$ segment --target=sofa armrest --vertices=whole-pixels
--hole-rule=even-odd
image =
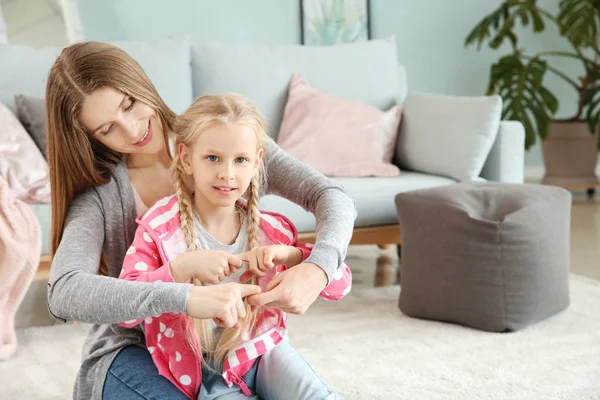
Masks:
[[[519,122],[515,121],[501,121],[500,124],[498,134],[485,163],[480,176],[489,181],[495,181],[513,183],[523,183],[524,179],[524,153],[525,133],[523,125]]]

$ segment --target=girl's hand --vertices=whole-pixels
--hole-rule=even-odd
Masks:
[[[224,251],[212,250],[197,250],[189,252],[183,253],[170,263],[171,269],[171,273],[176,282],[187,282],[194,277],[203,283],[216,284],[223,280],[225,276],[229,276],[242,266],[242,260],[239,256],[233,255]]]
[[[258,247],[250,251],[238,255],[239,258],[249,263],[248,270],[240,278],[240,282],[245,282],[253,276],[257,276],[261,277],[265,275],[267,271],[277,265],[284,264],[282,265],[293,266],[299,264],[302,260],[302,253],[297,247],[282,245],[272,245],[268,246]]]
[[[243,299],[248,296],[258,294],[262,291],[258,285],[253,285],[233,283],[225,283],[227,284],[208,286],[195,286],[190,289],[186,304],[186,311],[188,316],[200,319],[214,319],[217,324],[222,327],[234,327],[246,314]]]

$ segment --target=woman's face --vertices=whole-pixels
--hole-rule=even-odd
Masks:
[[[89,133],[107,147],[117,152],[127,154],[155,154],[161,151],[165,146],[162,126],[156,112],[146,104],[112,88],[103,88],[97,90],[85,97],[83,105],[81,117],[83,125]]]

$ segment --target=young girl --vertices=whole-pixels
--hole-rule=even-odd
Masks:
[[[263,175],[262,168],[263,145],[266,138],[265,125],[260,114],[248,100],[239,95],[201,96],[175,123],[177,157],[172,162],[177,194],[161,199],[140,218],[134,241],[125,258],[121,278],[133,281],[193,282],[197,286],[250,280],[264,289],[277,274],[302,262],[310,253],[310,245],[297,243],[297,230],[286,217],[275,213],[259,212],[258,205]],[[277,308],[263,307],[252,309],[241,301],[214,319],[191,319],[182,314],[169,313],[122,323],[128,328],[144,322],[146,343],[160,374],[166,377],[190,398],[235,398],[269,393],[272,399],[311,398],[336,398],[302,359],[290,359],[289,364],[300,363],[299,368],[286,368],[286,381],[281,381],[269,376],[258,377],[257,370],[262,356],[276,347],[286,336],[286,314]],[[337,301],[351,290],[351,272],[344,263],[336,272],[332,281],[321,293],[321,297]],[[187,252],[201,252],[202,268],[196,268],[194,273],[183,268],[176,257]],[[242,268],[242,261],[248,262],[248,269]]]

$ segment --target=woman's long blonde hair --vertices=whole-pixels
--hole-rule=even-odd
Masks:
[[[177,118],[174,129],[177,148],[181,143],[190,148],[205,129],[215,123],[234,123],[246,125],[252,128],[257,136],[258,145],[257,152],[264,147],[266,136],[266,128],[264,118],[252,103],[241,95],[229,94],[225,95],[210,95],[199,97],[188,109],[185,113]],[[251,334],[256,318],[256,311],[252,311],[245,301],[246,317],[240,320],[240,328],[225,328],[219,341],[215,343],[210,320],[191,319],[196,337],[190,338],[191,344],[204,364],[210,368],[220,369],[228,351],[242,342],[244,333]],[[193,220],[193,192],[179,156],[175,154],[172,167],[177,196],[179,200],[181,228],[184,233],[189,251],[198,249],[197,235]],[[249,250],[259,246],[260,217],[258,208],[259,194],[264,181],[264,169],[262,161],[245,194],[248,213],[248,236]],[[208,360],[203,356],[202,351],[208,355]],[[196,279],[193,284],[202,285]],[[257,284],[254,277],[252,283]],[[196,345],[200,346],[200,352]]]
[[[99,42],[82,42],[64,48],[49,72],[45,95],[48,138],[48,160],[50,176],[52,213],[51,251],[53,255],[61,242],[67,211],[75,197],[89,188],[106,184],[110,179],[110,171],[121,159],[123,155],[104,146],[85,129],[81,122],[81,113],[85,97],[98,89],[111,88],[124,93],[148,105],[155,110],[162,125],[168,152],[168,134],[172,129],[176,115],[162,100],[153,84],[138,63],[126,53],[115,46]],[[100,273],[109,274],[104,254],[99,267]]]

